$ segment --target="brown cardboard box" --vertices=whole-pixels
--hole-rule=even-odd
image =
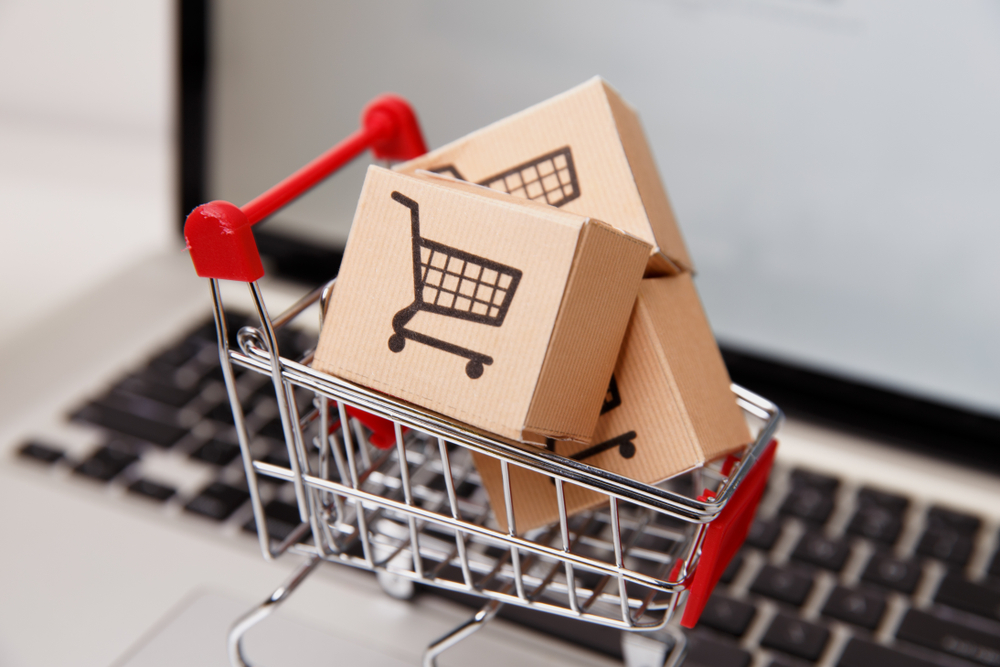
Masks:
[[[595,217],[653,244],[647,275],[666,275],[693,268],[637,114],[605,81],[596,77],[574,89],[493,124],[395,168],[406,174],[420,169],[435,171],[562,208],[567,211]]]
[[[597,220],[432,174],[409,176],[372,166],[368,172],[314,361],[317,369],[382,391],[505,437],[521,440],[553,437],[590,442],[650,250],[649,244]]]
[[[747,425],[729,387],[730,381],[689,274],[643,280],[593,440],[594,446],[557,440],[548,444],[558,453],[644,483],[655,483],[734,451],[752,440]],[[509,466],[514,501],[515,525],[519,533],[558,520],[555,487],[550,478],[513,465]],[[506,530],[506,514],[499,462],[476,454],[476,463],[490,497],[498,523]],[[571,485],[565,485],[567,507],[570,514],[606,501],[606,496]]]

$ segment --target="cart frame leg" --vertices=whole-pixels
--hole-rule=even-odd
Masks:
[[[686,634],[678,627],[673,625],[667,625],[664,629],[670,634],[674,641],[673,647],[670,650],[667,660],[664,664],[664,667],[678,667],[686,656],[689,647]]]
[[[652,664],[658,667],[678,667],[687,653],[688,645],[686,635],[678,626],[669,623],[662,628],[649,632],[637,631],[623,632],[621,642],[624,667],[645,667]]]
[[[490,600],[470,619],[428,646],[423,656],[423,667],[437,667],[436,658],[445,651],[484,627],[489,621],[493,619],[504,603],[497,600]]]
[[[242,642],[245,635],[250,629],[273,613],[297,588],[312,572],[321,561],[320,555],[313,555],[296,569],[263,603],[249,611],[236,621],[231,628],[228,635],[228,650],[230,662],[233,667],[251,667],[244,657]]]

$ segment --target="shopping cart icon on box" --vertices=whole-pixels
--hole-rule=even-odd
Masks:
[[[496,327],[502,325],[522,276],[521,270],[421,237],[420,233],[419,206],[417,202],[394,190],[390,197],[410,209],[413,260],[414,302],[394,315],[392,322],[394,333],[388,340],[389,349],[397,353],[403,350],[407,339],[433,347],[467,359],[466,373],[471,380],[482,376],[485,365],[492,365],[493,357],[407,328],[406,326],[418,312],[425,311]]]
[[[580,196],[580,188],[570,146],[566,146],[537,157],[504,171],[479,181],[477,184],[512,195],[553,206],[560,207]],[[437,173],[448,174],[460,180],[466,180],[454,165],[445,165],[432,170]]]

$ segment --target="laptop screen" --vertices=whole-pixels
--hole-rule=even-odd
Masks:
[[[361,108],[376,94],[390,90],[408,98],[417,111],[429,146],[434,148],[600,74],[638,110],[697,269],[697,287],[735,379],[793,402],[807,395],[819,411],[841,402],[864,411],[881,400],[897,422],[915,424],[937,409],[939,433],[947,435],[964,422],[973,440],[994,437],[1000,424],[1000,308],[995,307],[1000,265],[992,256],[1000,246],[1000,124],[1000,8],[991,0],[795,0],[572,2],[513,1],[500,4],[447,1],[340,3],[215,0],[205,11],[203,88],[189,88],[204,91],[203,148],[199,161],[186,160],[186,178],[201,187],[201,197],[243,204],[356,129]],[[366,165],[365,157],[259,227],[261,246],[282,268],[320,280],[336,273],[336,254],[346,240]],[[197,41],[188,20],[186,83],[197,70]]]

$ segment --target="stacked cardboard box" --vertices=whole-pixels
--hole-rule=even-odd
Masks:
[[[691,280],[692,264],[636,114],[607,83],[598,78],[398,167],[395,173],[372,167],[368,174],[316,357],[315,367],[405,399],[504,436],[549,447],[560,454],[647,483],[655,483],[742,447],[751,437],[729,388],[729,379]],[[555,490],[550,478],[511,466],[516,530],[522,532],[557,519]],[[500,526],[507,527],[499,462],[479,455],[475,458]],[[572,512],[600,503],[603,495],[567,486],[567,508]]]
[[[410,176],[373,166],[369,169],[314,362],[316,368],[402,398],[505,437],[520,440],[555,438],[589,442],[595,428],[607,381],[612,372],[650,251],[650,245],[598,220],[433,175]]]

